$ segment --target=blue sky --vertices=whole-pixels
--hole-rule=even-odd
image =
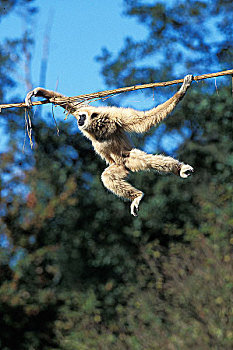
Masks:
[[[103,47],[107,47],[112,53],[117,53],[123,43],[123,39],[127,36],[132,36],[138,39],[145,37],[146,33],[146,29],[141,25],[137,23],[135,19],[123,16],[123,1],[119,0],[112,1],[106,0],[100,0],[96,1],[92,0],[68,0],[70,1],[59,0],[53,1],[43,0],[33,2],[38,7],[39,11],[34,20],[32,35],[35,41],[35,45],[33,50],[32,71],[33,86],[38,86],[39,82],[40,65],[42,57],[44,33],[48,22],[52,26],[51,31],[49,56],[46,83],[46,87],[50,89],[55,89],[58,80],[58,90],[67,95],[75,95],[102,90],[106,88],[100,73],[100,64],[96,62],[95,57],[100,54]],[[5,37],[15,38],[20,35],[25,27],[24,21],[15,13],[3,19],[0,25],[0,41]],[[25,95],[26,88],[24,84],[20,84],[20,92]]]

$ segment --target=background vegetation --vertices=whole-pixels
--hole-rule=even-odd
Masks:
[[[114,197],[103,188],[99,177],[105,165],[95,155],[89,143],[68,123],[60,123],[60,138],[55,134],[54,127],[36,117],[33,122],[35,147],[32,152],[22,153],[24,111],[4,110],[0,116],[9,137],[7,149],[0,154],[1,184],[0,305],[0,349],[5,350],[42,350],[139,349],[232,349],[233,342],[232,275],[233,215],[232,197],[233,143],[232,102],[230,78],[217,80],[217,92],[212,81],[194,84],[178,109],[156,131],[136,140],[137,144],[155,153],[164,152],[192,164],[196,171],[194,176],[186,181],[172,176],[159,176],[152,172],[134,175],[130,180],[146,193],[138,218],[130,217],[128,204]],[[148,39],[138,43],[127,37],[120,53],[114,57],[105,47],[98,57],[107,86],[112,87],[176,78],[189,72],[196,74],[232,68],[232,48],[231,44],[233,7],[229,0],[201,1],[152,2],[124,0],[125,14],[133,16],[148,29]],[[25,37],[21,40],[1,42],[0,55],[0,100],[6,102],[6,92],[13,91],[15,84],[11,74],[22,52],[23,45],[32,45]],[[22,6],[33,16],[33,1],[5,1],[0,13],[1,18],[18,5]],[[164,99],[174,90],[158,89]]]

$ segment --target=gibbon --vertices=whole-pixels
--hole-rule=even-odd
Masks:
[[[146,111],[138,111],[130,108],[82,106],[72,103],[63,103],[62,107],[69,111],[77,120],[78,127],[83,134],[92,142],[95,152],[101,156],[106,162],[109,165],[102,174],[101,178],[103,183],[106,188],[115,194],[131,201],[131,215],[137,216],[140,202],[143,197],[143,192],[135,188],[125,180],[130,171],[135,172],[142,170],[156,169],[159,172],[172,173],[186,179],[193,171],[192,167],[168,156],[148,154],[140,150],[133,147],[127,133],[143,133],[149,130],[153,126],[162,121],[168,114],[172,112],[179,101],[183,98],[193,79],[193,75],[187,75],[184,79],[182,86],[173,96],[165,102],[150,110]],[[31,107],[31,96],[43,97],[47,99],[51,99],[55,97],[65,97],[57,92],[38,87],[28,93],[25,100],[27,106]]]

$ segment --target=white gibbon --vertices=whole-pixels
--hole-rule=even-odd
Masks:
[[[109,165],[102,174],[101,178],[104,186],[118,196],[131,200],[131,214],[136,217],[139,209],[139,204],[143,196],[143,192],[135,188],[125,180],[129,171],[136,172],[140,170],[145,170],[154,169],[159,172],[172,173],[186,179],[193,171],[192,167],[168,156],[148,154],[140,150],[133,147],[127,134],[132,132],[143,133],[147,131],[153,126],[159,123],[170,113],[171,113],[180,100],[183,98],[193,79],[193,75],[187,75],[184,79],[182,86],[173,96],[165,102],[150,110],[146,111],[138,111],[130,108],[82,106],[72,103],[62,103],[61,106],[70,112],[77,119],[77,123],[80,130],[92,143],[95,152],[101,156],[106,162]],[[27,106],[31,107],[31,97],[35,96],[49,99],[65,97],[59,93],[38,87],[28,93],[25,100]]]

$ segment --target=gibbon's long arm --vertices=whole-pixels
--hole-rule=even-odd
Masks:
[[[178,92],[168,100],[162,104],[148,111],[138,111],[130,108],[126,109],[122,108],[119,114],[119,124],[125,131],[130,132],[142,133],[147,131],[153,126],[162,121],[168,114],[172,112],[178,103],[184,96],[187,90],[190,86],[193,79],[193,75],[188,75],[184,78],[184,82]]]

